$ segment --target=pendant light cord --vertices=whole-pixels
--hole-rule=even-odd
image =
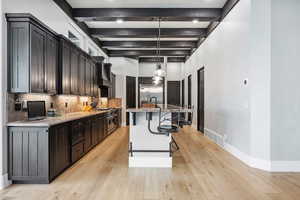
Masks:
[[[159,24],[158,30],[157,45],[157,65],[159,65],[160,61],[160,44],[161,30],[161,20],[162,19],[158,18],[158,26]]]

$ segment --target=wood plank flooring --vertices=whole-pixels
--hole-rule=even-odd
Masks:
[[[128,155],[127,151],[128,141],[128,128],[123,128],[119,129],[100,144],[71,168],[65,172],[49,185],[13,185],[4,190],[0,191],[0,200],[13,200],[17,199],[28,200],[125,200],[187,200],[191,199],[200,200],[300,200],[300,173],[269,173],[254,169],[248,167],[213,143],[190,127],[186,127],[181,132],[176,134],[175,138],[181,150],[174,154],[173,165],[175,166],[171,169],[128,169]]]

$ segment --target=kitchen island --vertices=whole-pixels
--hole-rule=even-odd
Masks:
[[[190,109],[180,107],[171,105],[167,105],[156,108],[132,108],[125,110],[130,113],[129,141],[129,167],[138,167],[161,168],[172,168],[172,138],[171,134],[167,134],[158,129],[159,125],[168,126],[170,127],[172,124],[172,114],[177,113],[177,117],[181,113],[188,113],[193,111]]]

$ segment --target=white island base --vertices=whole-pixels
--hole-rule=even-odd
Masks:
[[[129,167],[159,168],[172,168],[171,135],[168,136],[164,135],[155,135],[151,133],[148,129],[148,121],[146,118],[146,112],[130,112],[129,110],[130,116],[129,144]],[[159,112],[153,112],[152,116],[151,125],[151,130],[157,132],[157,128],[159,123]],[[161,113],[166,115],[167,118],[171,118],[171,113]],[[165,124],[171,123],[170,121]]]

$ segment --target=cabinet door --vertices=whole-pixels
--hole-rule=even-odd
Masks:
[[[95,118],[93,119],[92,120],[92,145],[94,146],[98,144],[98,126],[97,122],[98,122],[96,118]]]
[[[111,79],[112,83],[111,92],[111,98],[116,98],[116,75],[112,73],[111,74]]]
[[[65,94],[71,94],[71,90],[70,75],[70,46],[65,42],[63,42],[62,47],[62,64],[61,69],[62,87],[62,93]]]
[[[98,130],[97,129],[98,139],[98,143],[99,143],[104,139],[103,130],[103,117],[99,117],[97,120]]]
[[[86,62],[86,66],[85,67],[86,71],[85,78],[85,91],[87,96],[91,96],[91,82],[92,78],[91,73],[91,64],[89,60],[87,58]]]
[[[96,66],[93,62],[92,64],[92,69],[93,81],[92,86],[93,84],[93,92],[92,96],[96,97],[100,96],[98,95],[98,91],[97,76]]]
[[[71,94],[78,95],[79,93],[79,83],[78,85],[79,79],[79,54],[77,50],[72,48],[71,49],[71,54],[70,56],[71,62],[70,66],[71,70],[71,77],[70,75],[71,81]]]
[[[9,73],[8,82],[8,89],[10,92],[21,93],[26,93],[30,92],[29,77],[29,28],[29,24],[25,23],[15,22],[14,23],[10,22],[8,25],[8,32],[7,36],[8,40],[8,75]]]
[[[90,119],[89,119],[84,122],[85,140],[84,151],[87,152],[93,147],[92,138],[92,123]]]
[[[46,43],[45,62],[46,60],[45,67],[45,88],[47,93],[50,94],[56,94],[57,92],[57,88],[58,66],[58,42],[56,38],[49,34],[47,36]]]
[[[50,178],[52,179],[58,175],[65,169],[69,166],[71,162],[70,157],[70,149],[71,147],[69,137],[69,125],[67,124],[63,124],[51,128],[50,131]]]
[[[33,25],[30,25],[31,45],[30,61],[31,61],[30,75],[31,91],[33,93],[43,93],[44,91],[44,76],[45,56],[45,55],[46,33],[40,29]]]
[[[80,55],[79,58],[79,94],[82,96],[86,95],[85,94],[85,77],[86,69],[85,71],[86,65],[86,57],[84,55]]]

